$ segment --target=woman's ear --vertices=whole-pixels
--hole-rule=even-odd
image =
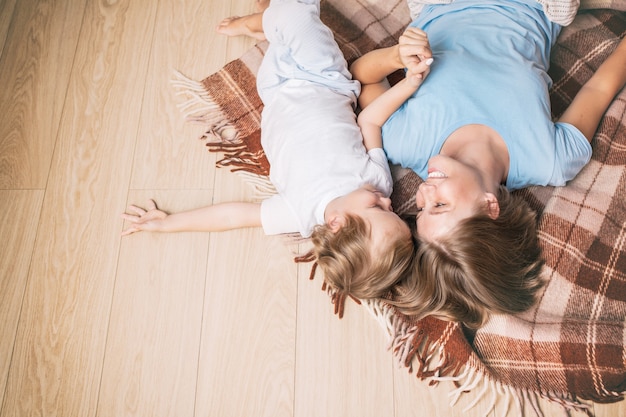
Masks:
[[[499,203],[497,198],[494,194],[490,193],[485,193],[486,197],[487,207],[487,213],[489,217],[493,220],[497,219],[499,217],[500,211]]]
[[[334,214],[326,222],[330,229],[333,233],[337,233],[346,223],[346,220],[344,216],[340,214]]]

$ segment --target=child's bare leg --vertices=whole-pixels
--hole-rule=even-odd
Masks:
[[[252,37],[261,40],[266,40],[262,25],[262,20],[263,12],[260,12],[241,17],[237,16],[234,16],[226,18],[217,26],[216,31],[219,33],[229,36],[236,36],[243,35]]]

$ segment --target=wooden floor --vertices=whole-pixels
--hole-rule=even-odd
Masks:
[[[119,215],[129,203],[142,203],[153,197],[164,209],[174,211],[220,201],[251,198],[251,192],[238,176],[214,168],[215,158],[196,140],[201,128],[184,123],[170,84],[175,69],[194,79],[202,79],[252,46],[252,40],[217,37],[213,28],[222,17],[253,12],[253,0],[124,0],[114,1],[0,0],[0,417],[191,416],[449,416],[516,415],[516,408],[485,413],[488,397],[465,413],[475,394],[464,395],[457,406],[449,408],[449,384],[431,388],[395,364],[383,331],[364,309],[350,303],[343,321],[333,316],[328,298],[320,289],[321,280],[308,281],[309,266],[293,264],[291,251],[280,239],[264,237],[260,230],[245,230],[216,234],[196,233],[119,237],[124,224]],[[624,403],[610,406],[593,406],[598,416],[626,416]],[[546,415],[561,415],[559,407],[542,402]]]

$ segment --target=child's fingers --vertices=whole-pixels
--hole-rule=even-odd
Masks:
[[[157,210],[156,202],[154,200],[150,199],[147,204],[146,209],[144,209],[140,207],[135,205],[131,205],[129,206],[127,211],[133,212],[139,216],[143,216],[144,215],[148,212],[153,210]]]
[[[124,213],[122,213],[120,217],[124,220],[134,223],[136,223],[141,217],[136,215]]]
[[[121,233],[121,237],[142,231],[149,226],[152,217],[154,217],[154,213],[158,210],[155,200],[149,200],[145,209],[135,205],[130,205],[127,210],[127,212],[121,214],[121,218],[131,223],[131,225]]]
[[[127,210],[127,211],[132,212],[139,216],[143,216],[147,211],[140,207],[134,205],[130,205]]]
[[[121,236],[126,236],[134,233],[140,230],[137,230],[139,229],[133,227],[129,227],[121,233]]]
[[[141,220],[142,219],[138,216],[125,213],[122,213],[120,217],[125,220],[129,222],[130,222],[130,224],[127,228],[122,231],[121,236],[124,236],[132,234],[141,230],[137,222]]]

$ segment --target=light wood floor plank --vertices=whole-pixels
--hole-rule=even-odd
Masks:
[[[268,417],[293,416],[293,388],[295,348],[296,292],[297,279],[296,268],[283,241],[263,235],[261,229],[244,229],[211,235],[208,266],[196,405],[196,417],[213,416],[243,416]],[[249,195],[239,178],[221,169],[216,175],[219,186],[216,190],[216,202],[241,199]]]
[[[333,314],[333,308],[328,295],[321,291],[321,275],[312,281],[308,281],[311,264],[301,264],[299,271],[296,380],[296,417],[369,416],[392,416],[394,412],[392,374],[392,359],[386,348],[386,341],[382,331],[367,311],[348,299],[345,314],[341,320]]]
[[[182,233],[178,234],[137,234],[125,237],[122,243],[110,322],[98,408],[98,416],[160,416],[193,417],[204,293],[209,235],[205,233]],[[131,193],[130,201],[145,201],[152,197],[169,210],[178,211],[208,204],[210,199],[206,192],[184,191],[147,191]]]
[[[184,100],[176,96],[176,92],[171,83],[177,70],[194,80],[200,80],[221,68],[226,60],[227,37],[216,35],[212,22],[218,17],[228,15],[230,10],[230,2],[218,2],[174,0],[160,2],[151,59],[147,76],[147,89],[143,107],[133,172],[132,188],[212,188],[215,155],[207,156],[208,151],[204,151],[203,143],[197,140],[204,132],[201,125],[186,123],[178,107]],[[189,166],[201,167],[200,173],[185,168]]]
[[[1,0],[0,3],[0,58],[2,54],[10,24],[12,19],[15,6],[17,0]]]
[[[456,417],[470,417],[504,415],[515,415],[516,411],[511,402],[510,413],[503,413],[501,407],[499,415],[490,410],[493,392],[487,392],[476,405],[466,410],[465,409],[476,397],[477,391],[467,394],[463,394],[456,403],[452,405],[452,395],[458,389],[450,382],[441,382],[435,386],[429,386],[428,382],[419,380],[413,373],[409,373],[407,368],[396,368],[394,376],[394,383],[396,395],[396,416],[417,415]],[[418,409],[420,414],[416,414]]]
[[[592,404],[593,409],[596,417],[621,417],[626,416],[626,403],[623,399],[622,401],[616,403],[606,404]]]
[[[242,15],[255,11],[255,0],[181,0],[90,2],[82,0],[0,0],[0,203],[0,417],[59,416],[67,417],[142,416],[220,417],[241,416],[477,416],[485,414],[485,397],[466,413],[463,408],[479,396],[476,390],[462,396],[457,407],[448,408],[450,383],[432,389],[396,364],[382,329],[365,310],[349,302],[345,319],[336,319],[318,276],[313,282],[307,280],[310,265],[294,265],[290,251],[280,239],[265,237],[259,229],[215,234],[189,234],[119,237],[123,222],[117,217],[128,202],[139,203],[152,196],[166,209],[188,208],[214,201],[251,198],[251,192],[237,175],[213,168],[214,159],[196,139],[200,127],[185,124],[169,83],[173,68],[198,81],[244,53],[255,41],[243,38],[224,38],[213,33],[214,25],[227,15]],[[593,406],[598,417],[626,416],[625,402]],[[563,411],[552,403],[540,402],[546,417],[561,416]],[[508,414],[499,409],[487,416],[518,415],[512,403]]]
[[[156,3],[120,1],[110,3],[88,2],[67,96],[67,101],[59,129],[59,140],[56,147],[42,212],[42,222],[39,229],[10,372],[3,411],[6,416],[56,415],[71,416],[92,416],[95,411],[118,252],[121,222],[117,216],[125,204],[130,175],[133,141],[127,132],[136,132],[154,24]],[[63,35],[51,33],[62,42]]]
[[[35,239],[43,197],[43,190],[22,190],[10,191],[0,190],[0,255],[0,310],[0,410],[2,404],[15,340],[15,336],[32,256]]]
[[[0,126],[0,189],[32,188],[43,189],[46,183],[71,69],[83,16],[85,0],[77,0],[61,2],[53,0],[24,0],[16,3],[10,27],[0,62],[0,112],[4,121]],[[9,11],[12,2],[8,1],[2,7]]]

